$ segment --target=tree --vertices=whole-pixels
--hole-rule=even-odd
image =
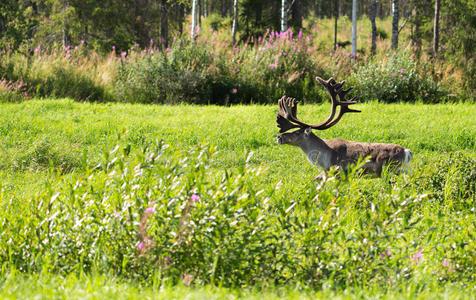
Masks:
[[[232,34],[232,44],[235,45],[236,43],[236,36],[238,17],[238,0],[234,0],[233,11],[233,17]]]
[[[356,32],[357,14],[357,0],[353,0],[352,3],[352,51],[352,58],[354,59],[356,56],[356,50],[357,44],[356,46],[357,41],[356,36]]]
[[[302,28],[302,22],[303,14],[302,7],[303,5],[302,0],[294,0],[292,1],[291,2],[291,20],[292,24],[291,24],[293,27],[298,29]]]
[[[335,26],[334,35],[334,50],[336,50],[337,46],[337,37],[338,21],[339,13],[338,4],[338,0],[334,0],[334,5],[335,21],[334,28]]]
[[[439,36],[439,25],[440,5],[440,0],[435,0],[434,20],[433,33],[433,56],[436,57],[438,52]]]
[[[163,42],[163,46],[166,48],[168,45],[168,16],[168,5],[167,0],[161,0],[161,18],[160,31],[161,41]]]
[[[376,23],[377,5],[377,1],[372,1],[370,5],[370,18],[372,31],[371,40],[371,54],[374,55],[375,55],[376,51],[376,36],[377,34]]]
[[[391,48],[395,50],[398,48],[398,44],[399,26],[398,27],[399,19],[399,4],[398,0],[392,0],[392,13],[393,17],[392,22],[392,39]]]
[[[197,0],[192,0],[192,10],[191,14],[192,18],[191,31],[191,35],[192,39],[193,39],[195,35],[195,31],[197,16]]]
[[[281,9],[281,32],[285,32],[287,29],[287,2],[286,0],[282,0]]]

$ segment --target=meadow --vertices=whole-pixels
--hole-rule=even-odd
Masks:
[[[337,126],[318,134],[325,139],[336,137],[359,141],[397,143],[413,150],[412,172],[408,174],[385,173],[381,179],[353,175],[347,180],[339,180],[331,175],[324,183],[312,180],[320,171],[308,163],[299,149],[276,144],[277,129],[275,123],[277,105],[217,106],[78,103],[70,99],[37,99],[0,105],[0,298],[45,296],[62,297],[180,298],[186,295],[192,298],[356,298],[472,298],[475,292],[476,231],[475,202],[476,170],[476,106],[471,103],[437,104],[385,104],[371,102],[355,105],[362,113],[345,116]],[[299,111],[305,120],[321,119],[328,114],[329,104],[305,104]]]

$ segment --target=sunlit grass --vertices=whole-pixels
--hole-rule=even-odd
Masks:
[[[246,177],[248,191],[265,190],[257,199],[270,195],[271,207],[260,210],[266,218],[265,230],[283,223],[293,238],[282,240],[282,247],[292,251],[296,266],[310,271],[306,264],[308,258],[299,251],[323,240],[326,246],[318,250],[323,260],[338,263],[365,286],[328,281],[302,282],[276,287],[271,280],[240,288],[220,288],[207,285],[207,270],[195,270],[198,279],[190,287],[184,286],[174,275],[169,278],[152,275],[146,280],[134,280],[125,275],[107,275],[81,271],[81,262],[77,257],[61,262],[74,271],[59,274],[52,271],[59,267],[47,248],[36,254],[31,273],[14,269],[23,261],[5,260],[0,275],[0,297],[30,298],[40,294],[46,297],[111,298],[179,298],[186,294],[193,299],[210,298],[339,298],[371,297],[400,298],[469,298],[474,290],[471,279],[471,262],[475,252],[467,248],[475,243],[468,238],[474,233],[474,216],[470,197],[474,197],[474,178],[467,174],[476,155],[476,122],[472,116],[476,114],[476,105],[467,103],[430,105],[369,103],[355,105],[363,113],[347,115],[332,129],[317,134],[325,139],[340,138],[366,142],[398,143],[413,151],[412,174],[393,175],[387,174],[382,178],[357,178],[341,183],[332,180],[323,189],[312,180],[320,171],[309,164],[299,149],[276,144],[276,105],[233,106],[229,107],[180,105],[170,106],[78,103],[68,99],[58,100],[47,99],[0,105],[0,204],[4,209],[0,216],[27,223],[38,214],[48,215],[50,209],[42,208],[35,201],[50,199],[50,193],[61,192],[61,203],[71,203],[73,211],[56,206],[60,218],[70,221],[64,213],[79,214],[79,202],[68,202],[67,197],[78,180],[86,184],[84,195],[97,214],[105,215],[105,223],[121,201],[121,197],[102,198],[95,206],[90,190],[107,189],[107,176],[120,181],[116,170],[110,173],[98,171],[104,169],[105,153],[110,153],[120,136],[119,153],[124,145],[131,145],[133,161],[140,159],[142,150],[160,140],[170,145],[170,155],[178,159],[198,144],[207,143],[218,148],[205,181],[196,184],[204,191],[201,199],[220,200],[219,192],[206,194],[207,190],[222,189],[214,183],[226,171]],[[317,121],[327,117],[330,104],[306,105],[299,108],[299,117],[309,121]],[[265,167],[258,175],[244,175],[240,173],[250,150],[254,152],[248,167]],[[318,223],[322,216],[335,223],[328,236]],[[460,265],[455,273],[443,265],[445,259],[459,261]],[[137,189],[145,191],[163,173],[157,173]],[[183,261],[178,270],[188,273],[195,263]],[[96,267],[106,271],[114,267],[101,264],[102,259],[92,259]],[[192,172],[178,171],[179,176],[200,177]],[[380,257],[383,249],[389,250],[390,256],[383,262]],[[412,260],[421,250],[423,257],[417,266]],[[153,188],[154,197],[169,199]],[[230,185],[240,182],[231,175]],[[5,236],[0,235],[0,242],[7,246]],[[369,240],[375,249],[367,247],[365,240]],[[383,281],[380,272],[391,276]],[[156,270],[143,261],[146,269]],[[359,251],[349,255],[345,249]],[[162,171],[159,163],[153,170]],[[306,274],[293,274],[298,279]],[[249,221],[249,229],[257,225]],[[24,229],[34,235],[34,229]],[[228,278],[221,278],[219,282],[227,282]],[[43,267],[42,273],[33,270]],[[120,163],[129,163],[125,157]],[[314,283],[321,288],[313,290]],[[136,242],[135,232],[131,241]],[[135,252],[129,248],[123,251]]]

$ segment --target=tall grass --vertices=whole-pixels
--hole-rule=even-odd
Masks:
[[[421,101],[432,103],[463,98],[470,99],[475,95],[461,89],[461,78],[444,71],[445,66],[437,66],[425,56],[418,57],[414,55],[410,45],[405,43],[397,53],[392,53],[386,40],[379,38],[377,55],[372,58],[367,50],[370,36],[368,22],[364,19],[359,27],[359,53],[353,60],[347,47],[338,47],[335,51],[331,41],[332,29],[331,20],[309,20],[303,31],[278,33],[267,30],[262,36],[252,37],[237,45],[231,45],[226,29],[216,32],[206,24],[196,39],[191,41],[188,36],[175,36],[168,47],[152,43],[147,49],[132,48],[119,54],[114,51],[103,57],[87,50],[84,45],[62,48],[55,47],[44,49],[39,45],[32,55],[5,52],[0,59],[0,78],[8,82],[21,82],[26,97],[39,96],[71,97],[80,101],[113,101],[139,103],[208,103],[219,104],[242,103],[272,103],[284,94],[308,101],[322,102],[325,94],[316,83],[315,76],[328,77],[333,76],[340,80],[347,80],[356,85],[357,95],[363,100],[377,100],[383,102],[408,102]],[[343,17],[339,27],[339,39],[345,41],[351,23]],[[381,31],[390,32],[390,22],[384,19]]]
[[[0,190],[0,251],[2,291],[12,290],[10,276],[19,276],[25,287],[36,286],[35,276],[45,274],[58,280],[104,273],[120,282],[148,286],[145,292],[170,285],[197,286],[210,284],[231,287],[306,287],[312,295],[321,291],[323,295],[388,293],[412,297],[424,294],[446,293],[458,285],[461,293],[470,292],[474,284],[474,243],[475,151],[472,112],[474,105],[396,105],[366,104],[359,107],[370,114],[353,116],[322,135],[364,141],[398,142],[415,152],[411,175],[386,173],[381,179],[350,177],[348,181],[338,180],[331,175],[325,182],[313,182],[317,171],[303,162],[306,158],[296,149],[275,145],[273,129],[276,108],[263,106],[204,107],[198,106],[159,106],[100,104],[81,104],[70,101],[43,100],[0,106],[10,114],[0,119],[2,154],[0,172],[6,175]],[[323,113],[327,106],[308,105],[303,113],[303,119]],[[39,161],[42,157],[49,162],[16,166],[15,161]],[[29,159],[21,159],[31,144],[35,146]],[[36,145],[41,135],[50,137]],[[401,126],[395,128],[395,122],[402,119]],[[67,169],[64,162],[72,160]]]

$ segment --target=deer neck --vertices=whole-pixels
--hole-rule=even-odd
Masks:
[[[336,163],[337,159],[337,152],[328,146],[325,141],[315,135],[312,132],[303,136],[303,137],[298,145],[305,154],[310,162],[314,165],[316,165],[326,170],[328,170],[332,165]]]

